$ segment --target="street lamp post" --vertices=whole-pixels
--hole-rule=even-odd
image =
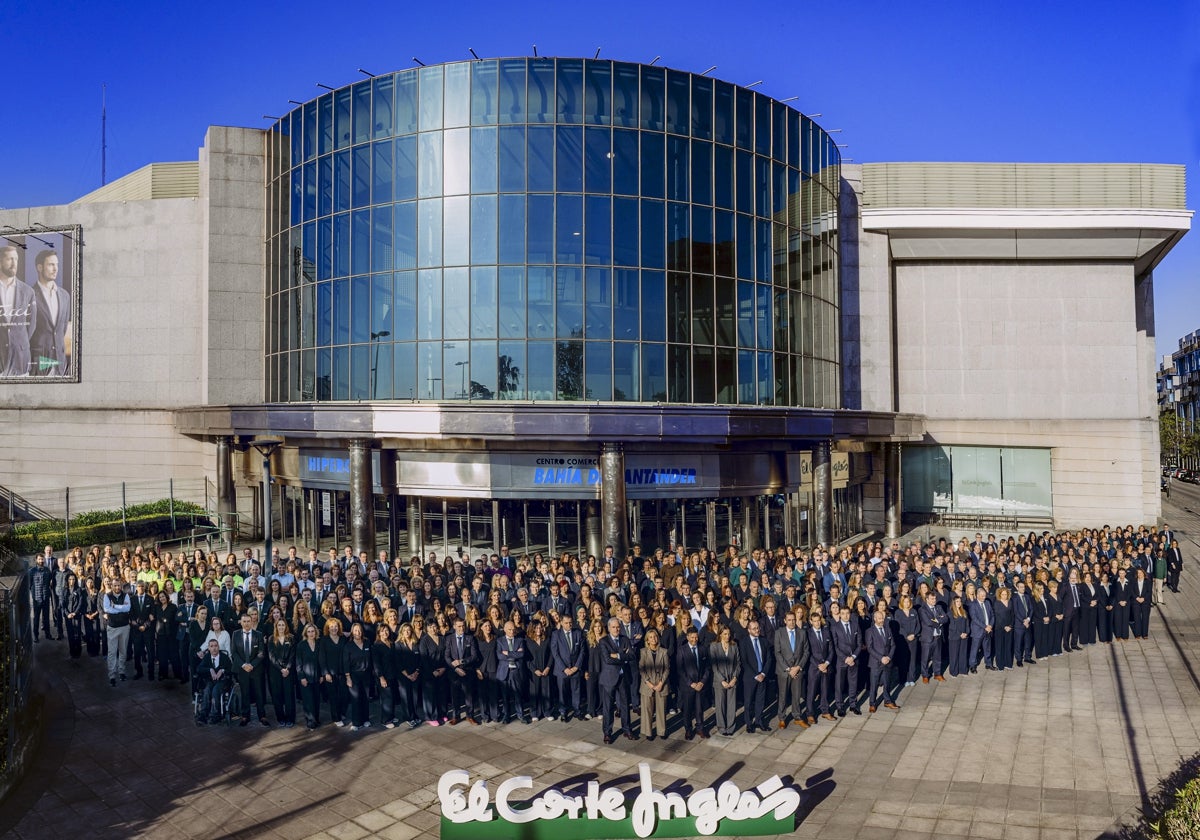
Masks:
[[[264,549],[263,577],[269,580],[272,568],[273,537],[271,479],[270,457],[284,442],[284,438],[275,436],[257,436],[249,442],[263,457],[262,471],[263,479]]]
[[[371,399],[378,399],[377,384],[377,375],[380,344],[382,339],[390,336],[390,331],[384,330],[379,332],[372,332],[370,335],[370,341],[375,344],[375,349],[371,374]]]
[[[454,363],[458,368],[459,366],[461,373],[461,382],[459,395],[461,399],[467,399],[466,382],[465,378],[466,368],[468,364],[468,360],[462,360]]]

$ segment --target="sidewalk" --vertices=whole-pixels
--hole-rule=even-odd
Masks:
[[[1200,505],[1175,496],[1166,516],[1183,538],[1186,565],[1181,591],[1154,612],[1149,641],[1099,646],[1017,670],[915,686],[902,692],[899,711],[847,718],[812,728],[687,742],[676,729],[666,741],[602,744],[599,722],[380,730],[355,733],[327,726],[317,731],[193,726],[185,688],[131,681],[110,689],[99,660],[68,661],[65,642],[41,642],[36,649],[38,667],[51,686],[48,739],[31,774],[0,810],[0,835],[28,840],[74,835],[83,827],[94,837],[233,838],[399,838],[438,837],[437,777],[447,769],[462,768],[494,779],[530,774],[537,785],[598,776],[603,784],[635,771],[638,760],[648,761],[661,785],[682,779],[697,788],[730,777],[744,789],[777,772],[809,791],[794,837],[823,839],[1098,838],[1129,816],[1162,776],[1200,748],[1200,514]]]

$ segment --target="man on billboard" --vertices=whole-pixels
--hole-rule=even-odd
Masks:
[[[67,337],[71,314],[71,295],[58,285],[59,257],[55,251],[47,249],[39,252],[35,258],[35,266],[38,276],[35,299],[36,303],[33,330],[30,337],[31,371],[32,375],[51,376],[65,376],[68,372]]]
[[[32,331],[34,300],[34,290],[23,282],[17,280],[19,254],[15,245],[0,246],[0,376],[23,376],[28,374],[30,361],[30,335]]]

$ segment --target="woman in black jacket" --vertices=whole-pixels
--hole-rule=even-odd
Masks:
[[[84,615],[87,604],[87,598],[83,590],[80,586],[76,574],[68,572],[61,608],[64,616],[71,659],[79,659],[82,652],[82,642]]]
[[[98,588],[94,578],[88,577],[86,581],[84,613],[82,619],[82,631],[87,650],[89,656],[94,657],[99,655],[101,650],[101,641],[104,636],[101,625],[102,595]],[[190,672],[190,663],[185,663]]]
[[[1011,602],[1011,591],[1006,588],[1000,588],[996,594],[996,599],[993,604],[994,613],[993,640],[996,667],[1001,670],[1013,668],[1014,656],[1014,637],[1013,633],[1015,621],[1014,611]]]
[[[589,646],[587,670],[585,674],[587,700],[586,710],[584,720],[599,716],[601,712],[599,680],[603,659],[600,650],[600,642],[606,634],[603,628],[603,623],[598,619],[592,619],[586,638]]]
[[[356,621],[351,628],[349,641],[342,646],[342,670],[348,695],[348,704],[351,721],[351,732],[370,726],[369,711],[369,692],[373,669],[371,645],[367,642],[362,624]]]
[[[530,676],[530,684],[529,699],[532,719],[535,723],[540,718],[550,718],[554,713],[554,699],[552,685],[550,642],[547,638],[545,628],[540,621],[535,620],[530,623],[527,635],[528,660],[527,664]]]
[[[447,721],[448,696],[447,667],[444,660],[438,625],[435,621],[431,621],[426,625],[422,622],[414,621],[414,632],[418,624],[424,628],[425,634],[420,638],[418,645],[421,667],[422,697],[425,721],[432,726],[437,726]]]
[[[394,651],[396,656],[398,678],[402,702],[401,719],[407,720],[411,728],[416,728],[421,722],[420,674],[421,666],[417,640],[410,624],[399,625]]]
[[[1131,617],[1132,631],[1135,638],[1142,639],[1148,638],[1149,626],[1152,605],[1151,582],[1144,568],[1138,567],[1135,573],[1135,578],[1130,582],[1128,590],[1131,598]]]
[[[911,596],[906,593],[900,596],[898,609],[893,613],[892,618],[898,642],[896,646],[898,665],[898,674],[904,677],[907,686],[915,685],[919,662],[918,649],[920,633],[920,621],[918,611],[914,609]]]
[[[176,634],[177,628],[176,620],[178,609],[166,592],[159,592],[158,597],[158,608],[154,615],[153,629],[158,667],[158,681],[167,681],[167,670],[170,663],[174,677],[177,681],[181,673],[181,664],[178,660],[179,648]]]
[[[302,638],[295,646],[295,675],[298,682],[308,730],[316,729],[320,724],[320,713],[322,672],[320,661],[320,635],[316,625],[310,623],[303,627]]]
[[[296,686],[295,660],[296,656],[296,646],[287,621],[281,615],[275,622],[273,631],[266,645],[268,682],[277,720],[283,728],[294,727],[296,714],[295,704]]]
[[[1111,614],[1111,630],[1113,638],[1123,641],[1128,640],[1133,600],[1131,596],[1131,586],[1126,577],[1126,569],[1119,569],[1116,580],[1112,582],[1111,596],[1110,603],[1112,607]]]
[[[477,701],[484,722],[499,721],[499,684],[496,679],[497,665],[496,648],[497,640],[492,622],[486,619],[481,622],[476,638],[479,651],[479,661],[476,671],[479,682],[479,696]]]
[[[342,665],[343,647],[346,643],[341,633],[342,622],[335,618],[328,618],[324,626],[324,634],[319,644],[319,650],[322,684],[330,710],[331,718],[336,726],[341,727],[345,725],[348,697],[348,693]]]

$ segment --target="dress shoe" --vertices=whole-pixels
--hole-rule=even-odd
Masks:
[[[244,718],[240,720],[239,726],[242,727],[248,726],[249,722],[249,718]]]
[[[702,740],[708,739],[709,735],[707,731],[703,729],[698,729],[697,732],[698,737]]]
[[[477,718],[473,717],[468,718],[470,724],[474,726],[479,726],[480,722]]]
[[[969,673],[973,675],[978,673],[977,672],[977,668],[976,667],[972,667],[969,669]]]
[[[1077,646],[1072,647],[1072,650],[1077,651],[1082,651],[1083,647],[1079,645],[1075,645]]]
[[[268,719],[264,717],[259,719],[260,724],[265,727],[269,727],[270,725],[269,721],[267,720]]]
[[[859,707],[855,706],[856,707],[852,707],[850,711],[857,716],[861,716],[862,713]]]
[[[994,665],[987,665],[985,670],[992,671],[996,671],[999,669]]]
[[[690,741],[694,739],[695,735],[693,731],[687,730],[689,731],[685,731],[685,740]]]
[[[655,740],[656,736],[654,733],[649,733],[646,737],[647,742],[652,742]]]
[[[842,718],[846,717],[847,711],[846,713],[846,709],[842,708],[844,709],[839,709],[837,713],[838,717]]]
[[[933,677],[934,681],[944,682],[946,681],[944,676],[943,676],[939,674]]]
[[[894,710],[898,710],[899,707],[895,704],[889,701],[884,703],[884,707],[890,709]]]
[[[638,736],[630,731],[624,732],[624,737],[629,740],[634,741],[638,740]]]
[[[928,684],[931,678],[924,676],[923,675],[922,680],[923,684]]]
[[[451,727],[457,725],[461,720],[457,717],[449,719],[448,723]]]
[[[804,718],[798,718],[792,721],[793,725],[799,726],[804,729],[808,728],[810,724],[808,720]]]
[[[115,687],[117,682],[115,678],[112,678],[109,680],[110,686]]]
[[[837,718],[832,714],[827,712],[822,714],[821,717],[827,720],[836,722]]]
[[[1017,660],[1016,663],[1016,667],[1023,667],[1023,661],[1021,660]]]
[[[807,724],[810,726],[814,725],[818,722],[815,717],[810,715],[807,719]]]
[[[747,726],[746,730],[747,734],[754,734],[756,730],[757,729],[753,726]]]
[[[870,706],[869,707],[869,713],[873,714],[877,712],[877,707],[873,705],[872,705]]]
[[[788,723],[784,720],[780,720],[778,726],[779,729],[785,729]]]
[[[612,744],[614,739],[611,735],[604,735],[603,740],[604,744],[608,745]]]

